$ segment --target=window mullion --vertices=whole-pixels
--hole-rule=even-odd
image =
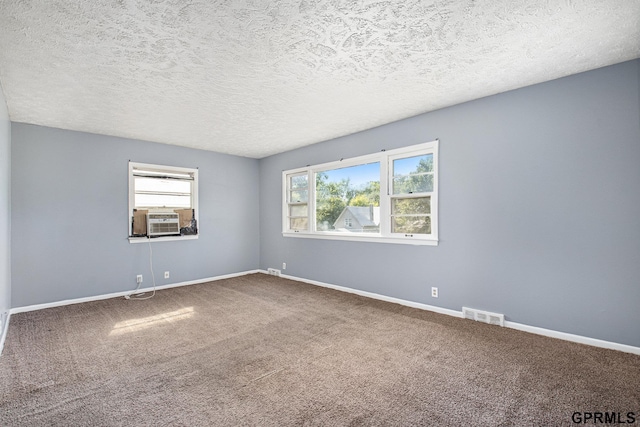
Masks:
[[[391,193],[390,186],[390,178],[389,156],[384,154],[383,154],[380,160],[380,232],[381,236],[389,236],[391,228],[390,225],[390,215],[391,211],[390,194]]]
[[[135,191],[135,194],[146,195],[159,195],[178,196],[190,196],[191,194],[192,193],[178,192],[156,191],[140,190],[139,191]]]
[[[316,190],[315,175],[315,171],[309,168],[308,173],[308,186],[309,190],[308,199],[308,211],[309,217],[308,232],[315,233],[316,231]]]
[[[286,209],[287,214],[282,216],[282,229],[284,233],[290,231],[290,222],[289,218],[290,212],[289,202],[290,180],[290,175],[283,172],[283,176],[282,181],[283,179],[282,192],[282,205],[283,213]]]

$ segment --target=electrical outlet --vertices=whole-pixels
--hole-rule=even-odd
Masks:
[[[438,288],[436,287],[432,287],[431,290],[431,296],[434,298],[438,298]]]
[[[283,262],[282,265],[282,270],[286,270],[286,262]]]
[[[170,278],[170,273],[169,271],[165,271],[164,274],[164,278],[166,279]]]
[[[136,276],[136,283],[139,284],[143,282],[143,276],[140,274]]]

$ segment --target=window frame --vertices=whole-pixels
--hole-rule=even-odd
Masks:
[[[284,237],[306,238],[404,244],[438,246],[438,187],[439,139],[429,142],[331,162],[282,171],[282,233]],[[316,186],[315,175],[320,172],[372,163],[379,162],[380,172],[380,233],[350,233],[331,231],[316,231]],[[391,233],[391,208],[393,173],[393,160],[424,155],[433,155],[433,191],[409,196],[414,197],[428,195],[430,199],[431,234],[415,234]],[[289,180],[291,176],[306,175],[308,183],[308,195],[307,208],[308,226],[307,230],[294,230],[289,228]]]
[[[285,216],[286,227],[291,230],[295,230],[290,227],[290,222],[292,219],[307,218],[307,231],[309,231],[311,226],[309,212],[309,201],[311,194],[311,188],[309,180],[309,175],[304,173],[293,173],[286,176],[287,182],[285,183],[286,191],[285,198],[286,212]],[[307,201],[292,201],[290,198],[292,192],[296,190],[300,191],[303,188],[307,190]],[[307,176],[307,185],[306,187],[298,187],[294,189],[289,185],[292,179],[301,176]],[[291,214],[291,208],[293,207],[307,205],[307,216],[295,216]],[[304,231],[306,230],[298,229],[298,231]]]
[[[429,197],[430,201],[430,210],[429,214],[419,214],[416,216],[420,216],[424,215],[430,218],[434,217],[432,213],[433,209],[434,195],[436,192],[436,155],[431,153],[417,154],[417,155],[410,153],[399,153],[388,156],[389,177],[388,188],[389,198],[389,217],[391,221],[389,223],[391,235],[398,236],[405,235],[405,237],[410,237],[408,233],[400,232],[393,232],[392,227],[393,217],[401,217],[404,215],[393,215],[393,200],[404,200],[424,198]],[[393,165],[394,161],[423,155],[433,154],[433,172],[422,172],[419,174],[426,175],[431,174],[433,177],[433,187],[432,191],[424,191],[412,193],[394,193],[394,178],[395,178]],[[414,176],[417,174],[410,174],[408,175],[398,175],[401,176]],[[435,202],[437,206],[437,196]]]
[[[198,168],[191,168],[163,165],[143,163],[129,161],[128,170],[128,237],[129,243],[157,242],[161,241],[190,240],[198,239],[201,229],[199,219],[198,192]],[[135,177],[134,170],[145,170],[157,172],[191,175],[193,179],[188,181],[192,181],[191,198],[191,208],[194,212],[194,216],[197,226],[197,233],[192,235],[161,236],[150,238],[147,236],[133,236],[133,227],[132,220],[133,210],[136,209],[135,202]]]

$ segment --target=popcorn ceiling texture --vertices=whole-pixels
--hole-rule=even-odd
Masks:
[[[522,1],[507,0],[379,1],[347,0],[213,1],[209,0],[121,1],[0,0],[0,76],[12,121],[161,142],[259,158],[477,98],[640,57],[640,0]]]

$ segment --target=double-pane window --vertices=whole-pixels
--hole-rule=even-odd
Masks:
[[[309,190],[309,182],[307,174],[295,174],[288,177],[287,194],[288,216],[288,229],[296,232],[308,230],[309,226],[309,214],[308,210]]]
[[[391,205],[391,233],[431,235],[431,200],[434,189],[434,182],[433,153],[415,156],[392,158],[391,163],[392,190],[390,195]]]

